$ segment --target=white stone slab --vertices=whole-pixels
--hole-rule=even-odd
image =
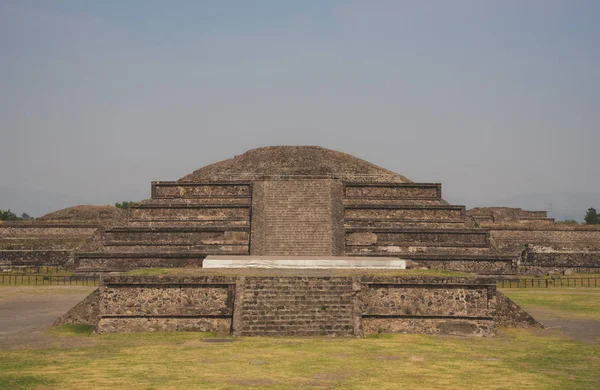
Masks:
[[[315,257],[292,256],[290,257],[269,256],[208,256],[203,262],[203,268],[257,268],[280,269],[390,269],[406,269],[406,262],[397,258],[389,257]]]

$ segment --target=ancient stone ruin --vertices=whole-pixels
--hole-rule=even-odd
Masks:
[[[496,251],[491,245],[489,232],[476,226],[472,218],[466,215],[464,206],[451,205],[442,198],[440,183],[414,183],[405,177],[346,154],[318,147],[266,147],[252,150],[237,157],[204,167],[174,182],[152,182],[152,198],[129,208],[126,225],[105,229],[91,251],[75,253],[75,267],[78,272],[101,272],[124,271],[142,267],[201,267],[203,259],[209,255],[302,256],[340,256],[397,257],[418,262],[421,266],[498,275],[516,273],[517,257]]]
[[[388,332],[492,336],[498,326],[541,326],[532,317],[496,290],[495,280],[453,277],[392,276],[369,273],[343,274],[324,276],[315,274],[291,276],[272,274],[249,274],[239,271],[226,275],[207,274],[200,276],[113,276],[106,278],[103,285],[85,300],[59,319],[56,324],[94,324],[98,333],[166,331],[209,331],[244,336],[312,336],[323,335],[356,336]]]
[[[315,146],[281,146],[253,149],[241,155],[202,168],[176,181],[158,181],[151,184],[151,198],[130,206],[125,214],[85,221],[68,220],[69,212],[56,213],[52,220],[0,225],[0,263],[48,261],[74,268],[77,274],[107,275],[100,288],[56,323],[86,323],[95,325],[98,332],[147,331],[222,331],[240,335],[361,335],[376,332],[407,332],[491,335],[498,324],[517,326],[538,324],[495,288],[495,277],[513,277],[520,273],[573,270],[596,273],[600,268],[600,229],[556,224],[545,213],[503,208],[466,210],[462,205],[451,205],[443,199],[440,183],[415,183],[405,177],[349,155]],[[377,264],[400,260],[410,268],[425,268],[472,273],[472,277],[403,275],[400,269],[384,275],[360,269],[349,273],[293,271],[251,274],[242,270],[212,273],[202,265],[209,256],[224,256],[228,259],[256,258],[299,259],[320,259],[337,264],[357,258]],[[118,274],[143,268],[183,269],[168,276],[131,276]]]

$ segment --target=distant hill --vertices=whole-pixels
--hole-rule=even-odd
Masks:
[[[0,209],[4,210],[9,209],[19,216],[23,213],[26,213],[33,217],[39,217],[51,212],[82,204],[103,205],[109,205],[126,200],[135,200],[147,198],[149,194],[145,190],[138,193],[126,194],[112,194],[108,196],[88,197],[59,193],[7,187],[0,185]]]
[[[38,217],[55,210],[60,209],[79,204],[86,203],[85,198],[71,195],[49,192],[12,188],[0,186],[0,209],[4,210],[9,209],[19,216],[23,213],[26,213],[33,217]]]

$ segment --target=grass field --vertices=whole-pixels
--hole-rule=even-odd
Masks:
[[[191,333],[162,333],[94,335],[90,326],[62,326],[48,331],[47,336],[55,344],[50,347],[32,347],[0,351],[0,389],[41,388],[79,389],[84,388],[173,389],[188,388],[233,389],[242,387],[282,389],[292,388],[389,389],[405,388],[550,389],[600,389],[600,344],[575,341],[556,333],[537,329],[502,329],[497,337],[489,338],[413,335],[380,335],[363,339],[347,338],[236,338],[222,335]],[[524,307],[543,307],[562,315],[574,315],[587,320],[598,318],[600,290],[562,289],[548,294],[529,289],[513,290],[504,291]]]
[[[66,326],[54,331],[57,338],[92,338],[96,346],[7,351],[0,354],[0,388],[50,387],[79,389],[84,388],[237,388],[243,386],[276,388],[331,387],[348,389],[361,388],[396,389],[400,385],[406,388],[488,388],[492,389],[531,388],[584,389],[597,388],[600,383],[600,348],[596,345],[579,343],[565,339],[536,335],[526,330],[510,330],[495,338],[466,338],[413,335],[388,335],[363,339],[337,338],[247,338],[237,339],[198,334],[148,334],[95,336],[89,328]]]
[[[521,306],[532,309],[537,308],[547,311],[558,318],[575,318],[600,320],[600,288],[590,289],[585,288],[569,289],[528,289],[505,289],[503,292]]]

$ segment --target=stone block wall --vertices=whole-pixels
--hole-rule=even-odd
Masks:
[[[198,268],[202,266],[202,263],[206,255],[202,254],[188,253],[154,253],[150,254],[144,253],[109,253],[98,252],[94,253],[76,253],[74,256],[74,265],[77,273],[94,274],[103,274],[113,272],[124,272],[144,268]]]
[[[84,244],[86,240],[93,236],[99,227],[99,223],[76,222],[37,221],[0,222],[0,265],[7,266],[15,265],[24,266],[69,266],[72,260],[72,251]]]
[[[363,204],[361,205],[346,205],[345,210],[345,221],[350,222],[365,220],[388,221],[426,221],[431,220],[447,222],[459,222],[463,220],[464,206],[434,205],[405,205],[391,204],[387,205],[379,204]]]
[[[600,251],[600,228],[592,226],[571,226],[554,225],[543,227],[495,226],[486,226],[485,227],[490,230],[491,237],[500,250],[505,252],[520,253],[528,245],[543,246],[551,248],[555,250],[580,251]]]
[[[520,273],[533,275],[550,272],[564,272],[568,270],[572,272],[583,273],[600,273],[600,251],[556,250],[547,247],[535,246],[527,246],[526,250],[522,252],[519,268]]]
[[[250,215],[250,206],[242,204],[175,204],[153,204],[149,205],[144,205],[134,206],[129,209],[129,217],[131,222],[152,222],[175,221],[195,222],[199,226],[206,225],[206,223],[211,222],[222,226],[234,221],[249,221]]]
[[[367,334],[372,333],[439,333],[489,336],[495,332],[494,316],[496,312],[495,285],[494,280],[459,278],[377,277],[362,277],[361,281],[363,286],[362,299],[363,332]]]
[[[526,224],[549,225],[554,223],[554,218],[548,218],[546,211],[529,211],[518,208],[500,207],[482,207],[467,210],[466,214],[472,217],[477,221],[481,223],[496,223],[509,222]]]
[[[193,331],[230,332],[233,313],[234,282],[231,278],[215,277],[176,278],[162,277],[155,278],[147,277],[131,278],[115,277],[106,279],[105,284],[101,289],[99,300],[99,319],[96,330],[99,333],[152,331]]]
[[[223,276],[204,275],[191,277],[175,276],[148,276],[108,277],[100,288],[85,301],[90,309],[86,311],[80,303],[56,323],[88,323],[96,320],[96,331],[100,333],[151,331],[213,331],[245,336],[308,336],[323,335],[356,336],[385,332],[459,334],[492,336],[498,323],[510,326],[535,325],[534,321],[507,298],[498,299],[494,280],[470,278],[390,276]]]
[[[397,229],[393,230],[379,229],[370,229],[367,231],[355,229],[346,229],[346,244],[348,253],[353,253],[357,250],[362,251],[359,247],[363,248],[367,245],[371,251],[375,253],[379,251],[377,247],[399,246],[397,247],[414,246],[425,246],[429,247],[446,246],[458,247],[462,246],[475,247],[489,247],[489,235],[486,231],[474,229],[472,230],[465,229],[459,230],[439,230]]]
[[[333,228],[334,222],[334,205],[335,199],[331,196],[335,189],[335,184],[333,180],[319,179],[321,180],[278,180],[259,182],[254,182],[252,229],[252,245],[251,254],[256,255],[288,255],[311,256],[330,256],[335,254],[335,232],[339,231]],[[337,201],[342,202],[340,197]]]
[[[361,198],[402,199],[436,200],[441,198],[441,184],[437,183],[403,183],[399,184],[391,183],[351,183],[347,182],[344,187],[344,198]]]
[[[194,198],[225,198],[229,197],[238,198],[251,198],[251,188],[249,184],[245,183],[196,183],[174,182],[161,182],[157,181],[151,183],[151,193],[153,199]]]
[[[0,250],[0,265],[5,265],[36,266],[40,265],[47,266],[57,266],[66,267],[71,260],[71,251],[67,250]]]

